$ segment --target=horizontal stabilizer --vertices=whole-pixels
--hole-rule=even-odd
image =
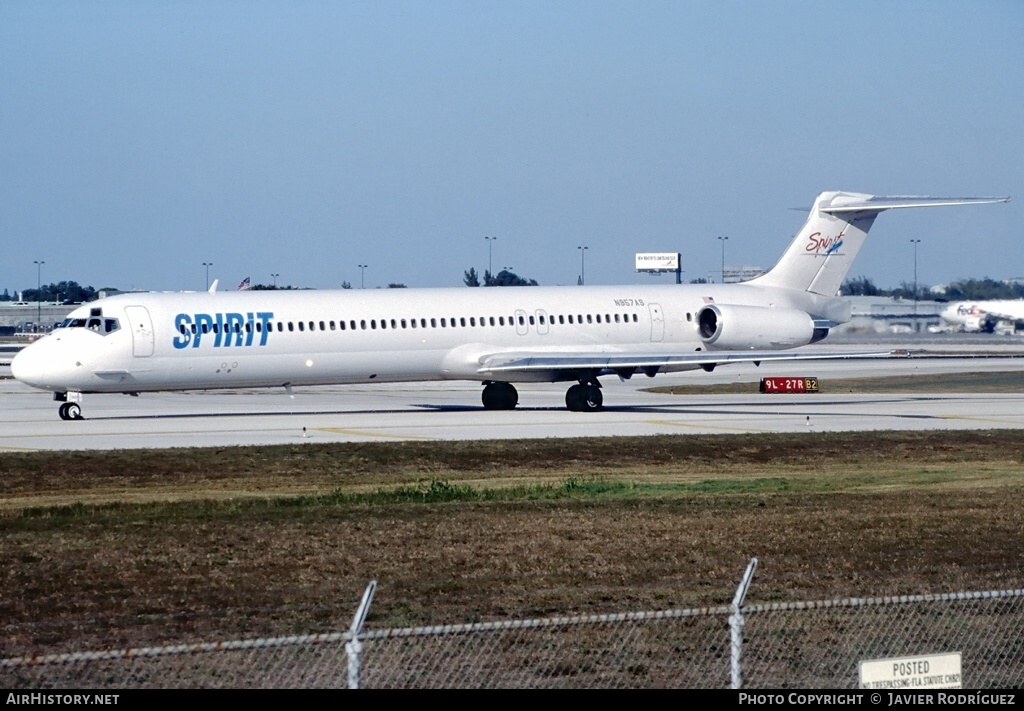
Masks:
[[[890,209],[979,204],[1004,203],[1009,201],[1011,197],[936,197],[914,196],[870,196],[865,199],[861,196],[845,195],[840,194],[833,201],[832,205],[822,207],[820,211],[831,214],[836,214],[860,212],[879,212]]]
[[[875,219],[882,212],[893,209],[999,203],[1009,202],[1010,197],[938,197],[916,196],[877,196],[861,193],[830,191],[819,195],[809,213],[808,219],[778,263],[769,272],[750,281],[753,285],[793,289],[831,297],[837,294]]]

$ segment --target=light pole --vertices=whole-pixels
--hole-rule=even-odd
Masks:
[[[917,314],[918,288],[917,263],[917,245],[922,241],[919,239],[913,239],[909,241],[914,245],[914,313]]]
[[[206,289],[208,292],[210,283],[209,280],[209,267],[214,265],[212,262],[203,262],[202,264],[206,269]]]
[[[276,278],[281,275],[278,273],[272,273],[271,275],[273,279],[273,286],[276,290]]]
[[[720,236],[716,238],[721,242],[721,282],[725,284],[725,244],[728,239],[728,236]]]
[[[41,266],[46,262],[42,260],[34,260],[34,262],[37,266],[37,318],[36,327],[37,333],[40,327],[41,317]]]
[[[585,253],[587,249],[588,251],[588,246],[578,246],[578,248],[581,252],[581,268],[580,285],[585,285]]]
[[[369,266],[364,264],[359,264],[358,266],[361,270],[361,289],[365,289],[365,279],[364,281],[365,269]]]
[[[492,261],[492,252],[493,242],[497,240],[497,237],[485,236],[485,238],[488,242],[489,261],[488,262],[488,275],[493,278]]]

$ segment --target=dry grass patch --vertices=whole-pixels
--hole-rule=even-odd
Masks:
[[[1019,587],[1024,533],[1024,443],[1018,431],[902,432],[689,436],[442,443],[380,443],[125,452],[3,454],[0,463],[0,655],[345,628],[368,580],[379,581],[369,626],[427,624],[580,612],[603,612],[726,603],[750,557],[761,559],[750,601]]]

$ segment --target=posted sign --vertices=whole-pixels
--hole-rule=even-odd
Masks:
[[[961,675],[961,653],[955,653],[913,657],[894,658],[864,661],[860,662],[860,688],[875,689],[925,689],[962,688]]]

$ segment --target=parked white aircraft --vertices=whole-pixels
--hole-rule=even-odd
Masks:
[[[1024,300],[989,300],[985,301],[963,301],[950,303],[940,314],[942,320],[957,330],[967,332],[993,332],[1001,329],[1013,332],[1024,329]]]
[[[485,409],[513,409],[519,400],[513,382],[574,382],[564,398],[570,411],[597,411],[603,406],[598,376],[615,374],[621,377],[700,369],[708,371],[723,363],[853,357],[857,354],[820,354],[784,351],[823,340],[831,327],[849,319],[849,306],[836,295],[876,216],[887,209],[1006,201],[1010,198],[879,197],[848,192],[825,192],[818,196],[806,222],[774,269],[747,283],[702,285],[216,292],[216,284],[209,292],[124,294],[83,305],[49,335],[23,349],[12,361],[13,377],[32,386],[54,392],[62,419],[80,419],[82,394],[257,387],[438,380],[479,380]]]

